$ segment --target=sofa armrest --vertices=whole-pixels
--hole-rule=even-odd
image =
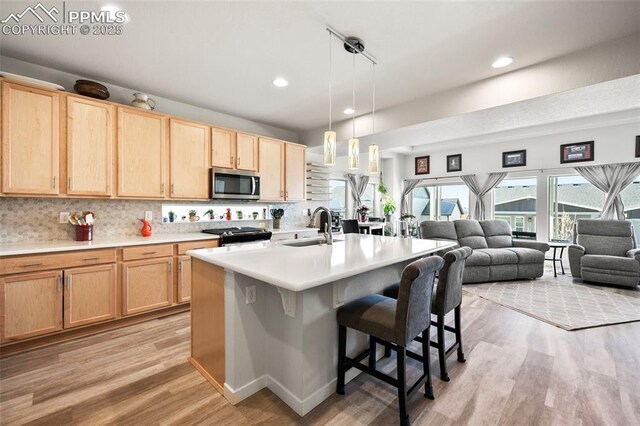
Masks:
[[[581,259],[585,254],[585,247],[575,244],[571,244],[568,248],[568,253],[570,268],[572,276],[577,278],[581,278],[581,272],[580,267],[581,263]]]
[[[543,242],[524,240],[513,239],[512,241],[513,247],[520,247],[529,248],[541,251],[541,252],[546,253],[550,248],[548,244]]]
[[[636,261],[640,262],[640,249],[631,249],[626,253],[627,255],[627,257],[634,258],[635,258]]]

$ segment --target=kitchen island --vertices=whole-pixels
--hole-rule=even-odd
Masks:
[[[341,235],[332,245],[319,245],[310,240],[274,243],[266,242],[256,244],[189,251],[192,258],[192,297],[191,362],[233,405],[267,386],[302,417],[336,391],[337,339],[336,309],[344,303],[372,293],[378,293],[391,284],[399,282],[403,268],[413,260],[455,245],[449,242],[355,234]],[[348,336],[348,351],[352,354],[365,348],[367,344],[365,336],[354,332]],[[353,378],[358,373],[353,368],[346,380]]]

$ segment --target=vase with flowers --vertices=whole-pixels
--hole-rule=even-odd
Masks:
[[[359,207],[358,208],[356,211],[359,216],[360,223],[361,222],[366,222],[368,214],[369,214],[370,208],[363,204]]]

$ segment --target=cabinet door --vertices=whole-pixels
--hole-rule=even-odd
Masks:
[[[231,168],[235,168],[235,161],[236,133],[232,131],[222,129],[212,128],[212,154],[211,161],[212,167]]]
[[[118,196],[156,198],[163,198],[165,194],[164,182],[165,176],[165,118],[154,114],[127,108],[118,108]]]
[[[111,105],[73,96],[67,96],[67,194],[72,195],[82,195],[107,196],[111,195],[113,141],[113,109]]]
[[[173,298],[172,296],[173,290],[172,270],[173,262],[172,258],[160,258],[148,260],[128,262],[122,263],[123,273],[122,281],[123,311],[123,315],[130,315],[172,305]]]
[[[41,90],[4,82],[2,82],[2,188],[4,193],[13,194],[27,194],[46,195],[59,193],[59,96],[56,92]]]
[[[191,298],[191,256],[182,256],[178,258],[178,303],[188,302]]]
[[[171,183],[170,194],[172,198],[201,199],[207,199],[209,194],[208,188],[209,164],[209,149],[211,132],[209,127],[202,125],[179,120],[171,119],[170,124],[170,145]]]
[[[237,159],[236,164],[236,169],[243,170],[258,171],[258,138],[255,136],[241,133],[237,133],[236,152]]]
[[[0,322],[3,342],[37,336],[57,331],[62,329],[62,294],[61,287],[62,271],[51,271],[41,273],[23,274],[0,278]]]
[[[64,296],[64,328],[70,328],[116,318],[116,264],[105,265],[64,270],[65,287]]]
[[[284,143],[277,141],[264,138],[260,138],[259,143],[260,184],[261,196],[261,200],[266,201],[284,201]]]
[[[285,182],[285,198],[289,201],[305,201],[305,148],[301,146],[292,144],[286,144],[286,152],[285,161],[286,165]]]

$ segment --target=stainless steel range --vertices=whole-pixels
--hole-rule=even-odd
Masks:
[[[227,246],[233,244],[239,244],[257,242],[271,239],[272,234],[271,232],[262,228],[248,227],[230,227],[228,228],[218,228],[203,230],[202,232],[220,236],[220,246]]]

